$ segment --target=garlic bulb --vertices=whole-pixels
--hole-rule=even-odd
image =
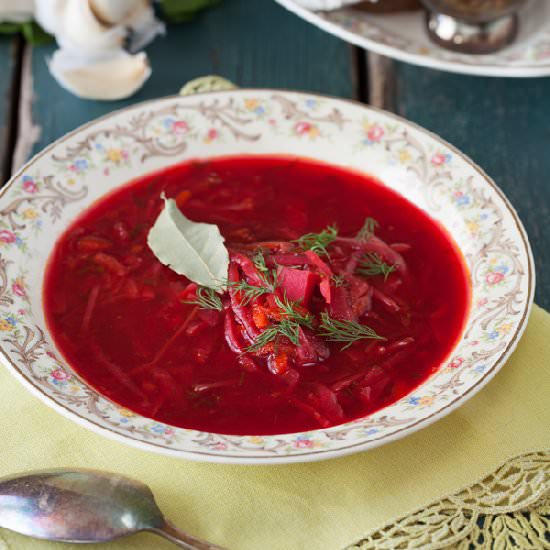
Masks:
[[[20,23],[32,20],[33,18],[34,0],[0,0],[0,21],[5,21],[9,22]]]
[[[133,52],[138,51],[157,35],[164,32],[164,25],[155,18],[150,0],[35,0],[35,17],[45,30],[54,34],[60,49],[55,52],[49,63],[50,72],[61,85],[79,97],[105,100],[120,99],[127,97],[139,89],[152,73],[145,53],[130,55],[125,48]]]

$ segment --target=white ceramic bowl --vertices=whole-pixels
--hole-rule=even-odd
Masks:
[[[526,324],[534,290],[534,268],[526,233],[512,208],[496,185],[464,155],[432,134],[400,118],[351,102],[308,94],[271,90],[239,90],[161,99],[140,104],[106,116],[67,135],[36,156],[15,175],[0,195],[0,349],[5,364],[23,384],[50,406],[87,428],[140,448],[179,457],[213,462],[268,463],[318,460],[372,448],[414,432],[455,409],[485,385],[503,365],[517,343]],[[463,337],[438,372],[405,398],[371,415],[339,426],[302,433],[267,436],[230,436],[175,428],[122,409],[79,380],[57,352],[45,324],[42,306],[42,276],[56,238],[81,211],[106,193],[140,175],[183,160],[240,154],[289,154],[318,159],[368,172],[417,204],[445,226],[463,252],[472,275],[473,302]]]

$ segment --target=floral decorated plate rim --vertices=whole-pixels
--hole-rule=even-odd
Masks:
[[[86,124],[57,140],[23,166],[0,193],[0,351],[9,370],[44,402],[77,423],[116,440],[146,450],[200,461],[260,464],[320,460],[364,450],[404,437],[450,413],[480,390],[497,373],[516,346],[524,330],[533,299],[535,281],[532,255],[525,231],[515,211],[495,183],[466,156],[434,134],[395,115],[353,101],[307,93],[267,89],[244,89],[220,92],[208,92],[185,98],[175,96],[148,101],[119,110]],[[184,159],[229,154],[227,147],[259,154],[264,153],[258,128],[275,141],[284,139],[287,154],[315,157],[333,153],[335,135],[344,140],[344,136],[358,135],[357,149],[349,149],[347,163],[366,159],[384,182],[388,166],[393,179],[403,178],[403,194],[420,192],[419,199],[443,204],[443,211],[452,201],[454,209],[442,212],[441,224],[456,216],[455,238],[481,242],[481,257],[466,254],[475,280],[485,281],[478,297],[474,280],[474,301],[465,335],[447,362],[427,383],[432,384],[439,376],[443,390],[417,396],[426,383],[402,400],[364,419],[323,430],[273,436],[229,436],[179,429],[152,421],[120,408],[87,386],[66,365],[48,339],[41,308],[41,283],[29,284],[21,270],[23,262],[42,261],[42,270],[53,239],[40,242],[45,227],[61,231],[56,222],[72,207],[68,220],[115,185],[121,185],[140,175]],[[108,183],[103,191],[91,191],[77,180],[74,192],[66,186],[81,175],[84,181],[95,169]],[[497,236],[483,232],[492,226],[500,227],[496,245],[509,247],[510,264],[491,256]],[[488,342],[469,341],[477,349],[461,352],[467,333],[478,330]],[[34,234],[43,260],[34,259],[25,240]],[[491,306],[505,313],[499,328],[493,325]],[[479,217],[470,227],[457,213],[462,211]],[[469,230],[481,232],[475,239],[467,236]],[[133,159],[140,164],[134,170],[128,162]],[[31,206],[34,201],[41,206],[41,214]],[[451,200],[445,194],[455,185]],[[104,165],[93,167],[100,157]],[[477,327],[481,323],[492,332]],[[213,150],[204,155],[206,146]]]
[[[350,7],[327,12],[314,11],[303,7],[295,0],[275,0],[281,5],[293,13],[319,28],[348,42],[376,53],[415,65],[451,72],[481,76],[506,77],[544,77],[550,75],[550,23],[539,23],[544,26],[530,36],[528,31],[521,32],[516,42],[504,50],[488,55],[468,55],[446,50],[430,42],[424,29],[423,14],[412,12],[396,14],[373,14],[363,13]],[[544,21],[550,10],[538,15],[534,13],[538,6],[542,11],[550,9],[540,0],[531,0],[532,4],[527,6],[520,16],[520,23],[527,23],[530,28],[535,20]],[[407,26],[406,36],[398,31]],[[414,28],[414,37],[410,30]]]

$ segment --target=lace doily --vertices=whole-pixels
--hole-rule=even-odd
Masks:
[[[480,481],[453,495],[445,498],[377,530],[346,550],[410,550],[414,549],[431,550],[504,550],[510,548],[525,550],[550,548],[550,451],[522,455],[511,460]]]

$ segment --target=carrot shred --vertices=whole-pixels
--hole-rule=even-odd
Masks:
[[[289,366],[288,355],[284,352],[280,352],[275,355],[273,360],[272,367],[276,374],[284,374],[288,370]]]
[[[108,240],[104,238],[92,235],[88,235],[81,238],[77,241],[76,246],[77,249],[82,252],[95,252],[105,250],[112,247],[112,243]]]
[[[180,208],[190,199],[192,195],[191,191],[187,190],[183,190],[177,195],[176,200],[176,205]]]
[[[266,328],[269,324],[269,320],[264,307],[258,304],[253,304],[253,320],[257,328]]]
[[[120,276],[124,276],[127,272],[126,268],[114,257],[108,254],[101,252],[99,252],[94,255],[94,262],[98,265],[103,267],[115,275]]]

